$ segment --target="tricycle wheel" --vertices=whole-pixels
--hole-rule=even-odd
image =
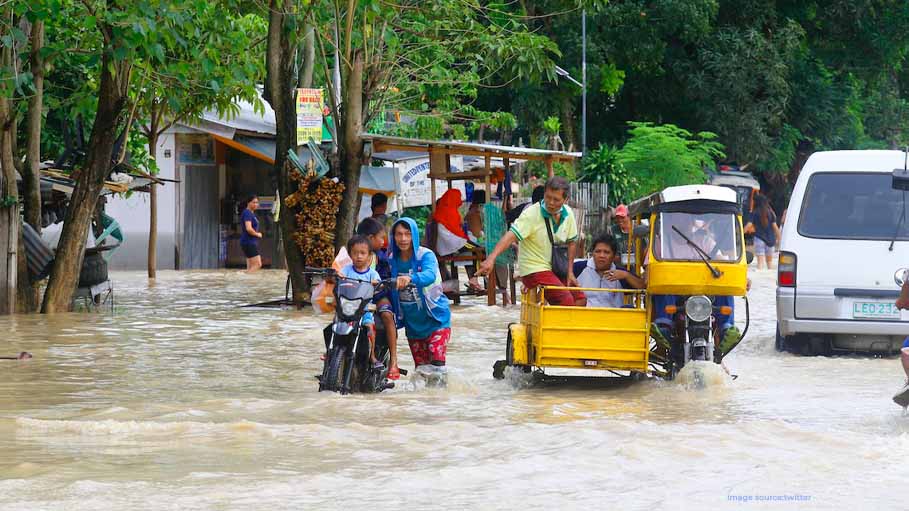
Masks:
[[[509,366],[514,365],[513,346],[513,340],[511,332],[510,325],[509,326],[506,343],[506,353],[505,364]]]
[[[505,378],[505,369],[508,365],[506,360],[499,360],[494,363],[493,370],[493,377],[497,380],[501,380]]]

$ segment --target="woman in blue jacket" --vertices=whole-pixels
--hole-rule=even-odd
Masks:
[[[416,367],[428,365],[440,367],[445,366],[447,344],[450,338],[450,314],[449,302],[442,289],[438,263],[436,256],[430,249],[419,245],[419,233],[417,225],[413,219],[405,217],[395,222],[392,227],[393,238],[391,264],[392,277],[396,278],[396,289],[393,298],[397,305],[398,323],[403,324]]]

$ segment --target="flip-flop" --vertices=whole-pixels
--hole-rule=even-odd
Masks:
[[[468,283],[464,285],[466,287],[468,292],[477,295],[484,295],[486,294],[486,290],[481,288],[477,286],[473,286]]]

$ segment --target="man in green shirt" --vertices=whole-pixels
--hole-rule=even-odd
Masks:
[[[566,204],[569,191],[569,182],[564,178],[557,176],[548,180],[545,187],[543,201],[526,207],[479,267],[478,274],[487,275],[493,269],[496,257],[513,244],[518,243],[518,272],[524,286],[530,288],[541,285],[550,286],[578,286],[572,267],[577,248],[578,229],[573,212]],[[552,270],[552,247],[547,228],[547,220],[552,231],[553,240],[557,243],[567,243],[568,273],[564,282],[558,278]],[[545,295],[549,304],[573,306],[575,301],[585,297],[580,291],[550,290]]]

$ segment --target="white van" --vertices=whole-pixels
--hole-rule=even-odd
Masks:
[[[800,174],[793,190],[782,235],[778,269],[777,308],[777,349],[806,354],[830,354],[836,351],[898,353],[903,340],[909,333],[909,313],[897,310],[894,303],[900,291],[893,278],[896,271],[909,266],[909,192],[892,189],[892,171],[905,166],[906,152],[873,150],[817,152],[810,156]]]

